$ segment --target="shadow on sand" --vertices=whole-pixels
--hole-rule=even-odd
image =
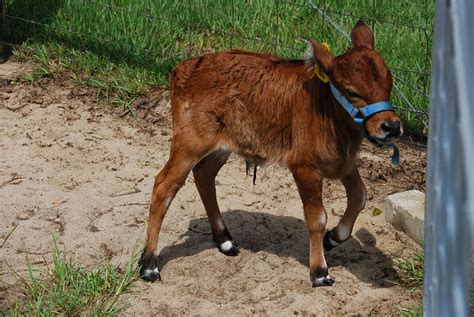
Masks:
[[[240,210],[231,210],[223,213],[224,220],[236,243],[243,249],[253,252],[264,251],[283,257],[291,257],[308,267],[309,240],[304,222],[297,218],[285,216],[279,216],[258,212],[251,212]],[[392,259],[376,247],[376,238],[365,229],[359,229],[350,239],[326,254],[326,258],[329,267],[343,267],[353,274],[357,279],[365,283],[369,283],[375,287],[392,287],[399,279],[398,274],[394,268]],[[159,267],[163,266],[170,261],[178,258],[197,254],[204,250],[214,247],[207,218],[191,219],[188,231],[181,236],[185,242],[163,248],[159,257]]]

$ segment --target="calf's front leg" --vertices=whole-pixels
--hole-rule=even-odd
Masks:
[[[366,197],[366,189],[361,179],[360,175],[356,166],[354,165],[350,172],[345,176],[341,178],[341,180],[345,188],[347,196],[347,207],[343,216],[336,227],[330,231],[327,232],[324,237],[324,247],[326,251],[330,251],[334,247],[347,240],[351,235],[354,224],[361,210],[365,207]]]
[[[324,256],[323,243],[323,238],[327,219],[327,215],[322,202],[322,179],[317,171],[310,166],[298,166],[291,169],[301,198],[303,203],[305,222],[309,233],[310,241],[310,277],[313,287],[326,286],[331,286],[335,281],[329,276],[327,264]]]

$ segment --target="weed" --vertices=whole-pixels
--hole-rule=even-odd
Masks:
[[[8,240],[12,235],[18,226],[18,224],[16,224],[10,231],[4,239],[4,241],[0,244],[0,248],[3,248]]]
[[[402,308],[400,315],[402,317],[419,317],[423,316],[423,313],[421,308]]]
[[[99,97],[107,102],[114,104],[123,106],[124,110],[130,111],[129,109],[136,98],[148,90],[153,86],[163,85],[166,83],[152,76],[154,74],[142,70],[130,65],[113,63],[90,52],[64,48],[61,44],[53,43],[47,44],[24,44],[21,48],[14,51],[14,59],[21,61],[30,61],[40,65],[30,74],[23,75],[21,79],[29,82],[33,84],[37,82],[40,78],[49,77],[55,72],[61,72],[67,75],[79,85],[85,85],[96,89]],[[44,57],[49,55],[49,59]]]
[[[424,271],[424,257],[423,253],[419,252],[407,257],[399,258],[395,261],[395,265],[400,275],[402,281],[404,285],[408,286],[412,290],[419,290],[423,287]],[[416,317],[423,316],[422,308],[420,302],[420,307],[412,308],[402,308],[399,316],[406,317]]]
[[[137,251],[133,255],[128,264],[123,267],[113,266],[108,263],[101,264],[91,269],[87,269],[77,262],[77,260],[60,251],[55,240],[52,251],[54,261],[48,271],[40,274],[28,262],[28,277],[23,277],[15,272],[19,280],[16,287],[20,295],[16,303],[0,312],[0,315],[26,316],[45,316],[60,315],[69,316],[88,315],[99,316],[116,315],[127,307],[119,302],[119,297],[130,290],[133,282],[138,278],[137,261]]]
[[[399,272],[403,282],[408,286],[414,289],[418,289],[422,288],[423,284],[424,274],[424,267],[423,265],[424,261],[424,257],[423,253],[417,253],[409,257],[402,258],[396,259],[396,266]]]

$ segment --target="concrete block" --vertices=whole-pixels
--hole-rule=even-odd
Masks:
[[[386,221],[394,225],[398,229],[404,232],[415,241],[422,246],[424,231],[424,218],[425,198],[425,194],[417,190],[408,191],[394,194],[387,197],[384,202],[385,216]]]

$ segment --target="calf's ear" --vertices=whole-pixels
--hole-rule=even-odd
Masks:
[[[318,64],[322,69],[325,73],[330,74],[332,65],[334,60],[333,56],[327,50],[323,45],[316,41],[312,39],[307,39],[309,46],[307,59],[311,67],[314,67],[314,64]]]
[[[354,27],[351,32],[351,37],[353,46],[356,47],[364,46],[370,48],[370,49],[374,49],[374,35],[372,31],[363,21],[364,20],[359,20]]]

